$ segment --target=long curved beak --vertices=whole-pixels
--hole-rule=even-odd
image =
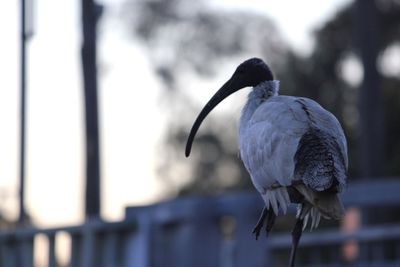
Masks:
[[[230,95],[242,88],[240,88],[235,81],[235,77],[233,77],[225,83],[215,94],[208,102],[201,111],[194,123],[192,127],[187,141],[185,153],[186,157],[190,155],[192,144],[194,140],[196,134],[201,124],[205,118],[213,109],[215,107],[226,98]]]

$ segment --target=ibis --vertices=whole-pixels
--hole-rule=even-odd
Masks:
[[[193,125],[187,141],[185,155],[189,157],[195,136],[203,120],[218,104],[230,95],[239,90],[246,87],[252,87],[245,105],[242,110],[238,130],[238,135],[240,156],[251,178],[253,185],[261,195],[265,205],[260,217],[253,230],[253,234],[258,238],[264,226],[267,236],[274,224],[276,216],[281,213],[285,214],[290,203],[297,203],[296,222],[292,231],[292,245],[289,262],[289,266],[294,266],[296,252],[301,235],[310,221],[310,229],[316,228],[319,224],[321,216],[327,219],[340,219],[344,214],[344,209],[338,193],[345,187],[347,179],[346,173],[348,168],[347,143],[342,127],[334,115],[310,98],[279,95],[279,81],[274,79],[274,75],[267,64],[259,58],[251,58],[239,65],[231,77],[215,94],[204,107],[199,114]]]

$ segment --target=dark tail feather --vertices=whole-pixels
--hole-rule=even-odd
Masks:
[[[337,194],[332,192],[324,191],[320,192],[312,190],[304,185],[300,184],[301,185],[295,185],[295,187],[305,198],[309,202],[320,212],[323,217],[330,219],[334,219],[339,220],[344,216],[345,210],[343,205]]]

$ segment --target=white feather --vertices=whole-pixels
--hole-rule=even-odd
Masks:
[[[294,173],[295,165],[294,158],[298,147],[299,141],[306,131],[310,130],[310,123],[315,123],[319,129],[326,131],[336,137],[347,166],[347,149],[346,140],[340,125],[336,118],[313,100],[289,96],[277,96],[279,83],[275,81],[270,81],[253,88],[249,95],[248,100],[242,111],[239,128],[239,139],[240,153],[245,166],[250,174],[253,183],[257,190],[261,193],[268,208],[272,207],[275,213],[280,209],[285,213],[289,202],[289,196],[285,187],[291,185],[294,179]],[[306,222],[311,215],[311,228],[317,227],[320,217],[319,212],[315,209],[304,205],[300,215]],[[271,188],[276,184],[283,187],[279,188]],[[303,108],[307,106],[307,113]]]
[[[263,199],[266,204],[267,208],[272,207],[273,211],[277,216],[279,212],[279,209],[281,209],[283,214],[286,214],[288,206],[290,203],[290,201],[288,193],[286,187],[279,187],[277,188],[272,188],[265,191],[262,195]]]

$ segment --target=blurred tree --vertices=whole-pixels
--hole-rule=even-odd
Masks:
[[[217,74],[217,70],[228,66],[231,70],[244,58],[254,56],[265,58],[275,71],[279,80],[284,94],[302,95],[314,99],[336,115],[342,123],[348,138],[351,163],[349,173],[352,177],[365,174],[358,169],[356,148],[359,137],[365,133],[359,131],[358,88],[363,82],[362,65],[366,62],[360,58],[368,52],[362,52],[362,43],[356,40],[357,21],[353,3],[338,11],[336,15],[315,31],[315,43],[313,51],[307,56],[300,56],[289,50],[269,19],[262,16],[244,12],[215,10],[207,6],[206,2],[198,1],[194,3],[181,0],[153,1],[129,1],[125,11],[134,36],[141,39],[149,49],[149,54],[156,70],[167,88],[165,96],[169,100],[168,107],[171,113],[170,128],[161,151],[162,157],[160,176],[169,181],[177,177],[183,179],[182,175],[190,177],[182,188],[180,193],[199,192],[209,192],[249,186],[251,182],[238,159],[235,124],[232,115],[219,116],[213,115],[203,127],[196,140],[197,145],[191,156],[192,167],[187,167],[188,162],[183,159],[184,145],[192,122],[196,113],[201,109],[185,93],[185,76],[208,77]],[[386,135],[382,138],[386,157],[381,175],[395,175],[400,173],[400,142],[397,138],[400,134],[400,118],[389,114],[400,114],[400,84],[399,75],[392,75],[397,72],[387,67],[377,68],[383,76],[380,82],[385,118],[382,120]],[[387,49],[400,51],[399,39],[400,23],[400,5],[398,1],[390,0],[374,1],[380,27],[377,57],[380,65],[385,66],[385,60],[388,56]],[[235,65],[227,64],[234,61]]]
[[[143,41],[148,48],[151,61],[166,90],[164,99],[168,100],[165,107],[170,113],[170,126],[160,153],[161,162],[159,172],[162,179],[182,194],[194,192],[209,193],[233,188],[250,186],[250,180],[239,159],[236,138],[235,122],[233,116],[223,115],[210,117],[196,138],[196,146],[190,160],[184,160],[184,146],[189,128],[196,113],[201,107],[187,96],[185,77],[192,77],[194,81],[212,77],[228,66],[231,71],[238,62],[252,56],[266,57],[276,71],[281,68],[288,49],[271,21],[266,17],[246,12],[215,10],[204,1],[164,0],[148,1],[140,1],[130,1],[124,9],[128,23],[132,28],[133,35]],[[185,181],[183,186],[179,181]]]
[[[242,57],[243,54],[254,55],[268,55],[268,62],[276,68],[282,61],[282,57],[287,51],[286,47],[271,21],[266,17],[246,12],[217,10],[209,6],[206,1],[162,0],[147,1],[143,0],[129,1],[124,9],[124,13],[132,29],[132,34],[142,40],[149,51],[149,55],[157,72],[166,84],[166,89],[176,89],[177,84],[173,83],[184,73],[188,71],[200,75],[209,77],[216,74],[224,61]]]
[[[342,123],[348,138],[350,164],[349,175],[352,179],[357,178],[374,178],[382,176],[395,176],[400,174],[399,148],[400,118],[392,114],[399,114],[400,94],[400,71],[392,69],[388,64],[389,54],[386,50],[395,47],[400,55],[399,39],[400,13],[400,2],[391,0],[369,1],[363,1],[354,2],[336,13],[335,17],[328,21],[319,29],[315,33],[315,47],[310,56],[304,59],[295,55],[289,59],[291,61],[287,69],[289,77],[284,79],[296,83],[297,94],[308,96],[315,99],[335,114]],[[363,221],[376,222],[390,221],[388,214],[394,214],[387,210],[373,211],[373,217],[367,209],[363,211]]]
[[[390,114],[398,114],[400,101],[399,96],[400,81],[398,76],[392,74],[397,72],[386,65],[389,54],[385,52],[394,46],[400,54],[399,38],[400,14],[400,2],[392,0],[382,0],[368,3],[369,15],[362,11],[364,7],[360,7],[358,2],[350,5],[337,12],[335,16],[315,32],[315,48],[309,57],[303,58],[296,55],[289,56],[287,66],[283,80],[290,83],[289,87],[294,89],[293,94],[307,96],[315,99],[338,117],[344,127],[348,137],[350,153],[350,177],[361,176],[398,175],[400,171],[398,153],[399,142],[397,137],[400,133],[400,119]],[[364,74],[358,79],[356,78],[357,64]],[[363,23],[373,15],[375,22]],[[364,159],[358,159],[362,155]],[[372,42],[374,38],[378,39]]]

